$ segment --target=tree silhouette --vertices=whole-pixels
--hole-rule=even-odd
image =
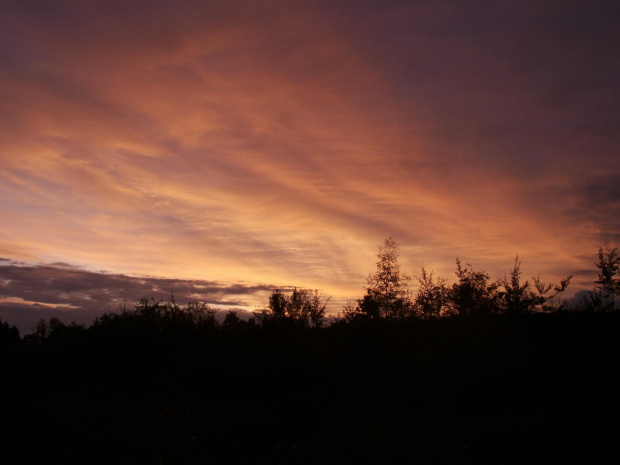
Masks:
[[[605,252],[599,247],[598,256],[599,261],[595,264],[599,271],[598,279],[595,282],[595,289],[600,292],[602,299],[606,301],[602,303],[602,311],[611,311],[615,310],[615,297],[620,295],[620,258],[617,254],[617,248]]]
[[[567,277],[561,281],[560,285],[541,283],[540,276],[533,277],[534,291],[530,282],[526,280],[522,285],[520,267],[521,263],[516,256],[514,266],[510,273],[510,278],[504,277],[497,282],[502,289],[497,293],[498,299],[498,311],[508,314],[522,314],[540,311],[551,310],[550,306],[546,305],[548,301],[561,293],[565,291],[571,280],[572,276]],[[548,294],[551,289],[555,290],[554,294]]]
[[[381,316],[379,302],[374,297],[368,288],[366,293],[362,299],[358,299],[355,304],[349,301],[343,308],[344,320],[348,322],[367,320],[376,320],[382,317]]]
[[[537,305],[544,302],[532,291],[530,282],[526,280],[522,285],[521,282],[521,274],[520,268],[521,262],[515,257],[515,263],[513,268],[510,272],[510,278],[505,277],[498,280],[498,283],[503,289],[498,292],[498,309],[504,313],[512,315],[517,314],[531,313]]]
[[[432,270],[429,274],[422,266],[420,275],[418,278],[419,287],[413,304],[416,313],[421,316],[426,318],[431,317],[436,317],[440,316],[447,306],[449,297],[448,290],[443,279],[439,277],[435,279]]]
[[[459,281],[454,283],[450,289],[450,299],[455,313],[462,315],[470,314],[477,315],[490,314],[493,310],[496,298],[496,292],[499,286],[498,282],[489,283],[489,275],[484,271],[474,271],[471,265],[467,263],[467,267],[463,267],[458,256],[456,260],[457,270],[455,273]]]
[[[216,328],[215,310],[211,308],[205,302],[190,302],[185,306],[178,305],[171,294],[170,300],[142,298],[132,309],[122,308],[120,312],[108,312],[97,318],[93,325],[98,330],[132,334],[179,334],[193,332],[199,330],[210,330]]]
[[[242,320],[238,316],[236,311],[231,310],[226,314],[222,324],[222,328],[229,330],[234,330],[239,328],[242,324]]]
[[[5,347],[14,345],[18,344],[20,340],[19,331],[17,327],[10,325],[6,322],[3,322],[0,318],[0,347]]]
[[[255,312],[255,317],[261,326],[267,326],[275,324],[291,325],[309,328],[318,328],[322,326],[324,321],[326,310],[326,306],[329,298],[324,300],[323,295],[317,290],[312,291],[307,289],[298,288],[294,288],[291,295],[285,295],[280,289],[274,290],[269,298],[268,308],[259,312]]]
[[[346,320],[351,320],[360,318],[367,319],[376,319],[380,318],[395,319],[401,319],[410,315],[413,310],[413,306],[407,285],[411,277],[401,272],[400,265],[398,261],[399,253],[397,243],[393,238],[388,237],[379,250],[375,274],[370,276],[367,281],[368,285],[365,296],[357,301],[357,305],[349,304],[343,309]]]
[[[546,284],[542,283],[540,279],[540,275],[533,277],[534,286],[537,291],[539,296],[542,300],[540,306],[541,310],[548,312],[560,310],[564,308],[564,303],[560,301],[554,303],[554,299],[566,290],[572,278],[572,275],[560,281],[559,286],[552,283]],[[553,290],[552,294],[548,293]]]

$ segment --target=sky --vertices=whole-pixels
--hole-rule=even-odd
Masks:
[[[55,316],[82,321],[146,297],[194,300],[250,311],[264,304],[273,288],[317,288],[330,298],[329,311],[337,313],[345,301],[360,298],[382,240],[392,236],[400,245],[402,270],[415,277],[422,266],[453,282],[456,257],[496,279],[509,273],[518,254],[525,279],[539,273],[546,283],[574,275],[567,297],[593,285],[597,249],[620,244],[620,3],[591,0],[506,1],[166,1],[0,0],[0,318],[27,332],[38,319]]]

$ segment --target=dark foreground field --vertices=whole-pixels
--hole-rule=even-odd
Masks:
[[[152,331],[133,328],[121,331],[80,331],[49,339],[39,344],[17,344],[2,348],[2,424],[8,432],[2,436],[2,463],[132,464],[217,463],[504,463],[620,463],[619,442],[620,385],[619,381],[620,321],[618,315],[559,314],[478,319],[464,318],[375,324],[370,326],[337,325],[326,329],[260,328]]]

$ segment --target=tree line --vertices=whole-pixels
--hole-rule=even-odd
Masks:
[[[518,255],[508,275],[493,281],[485,270],[475,270],[470,263],[464,264],[456,257],[456,281],[451,284],[422,267],[417,278],[417,290],[414,294],[408,289],[412,278],[400,269],[398,243],[389,236],[379,248],[375,272],[368,277],[365,295],[356,300],[348,302],[332,323],[340,325],[367,321],[421,319],[457,316],[520,315],[536,313],[551,313],[571,310],[598,313],[617,311],[616,297],[620,296],[620,259],[616,248],[604,250],[599,248],[596,265],[598,273],[593,289],[575,305],[570,308],[560,295],[569,287],[572,275],[557,283],[543,283],[539,275],[523,281]],[[109,312],[96,319],[92,326],[93,331],[102,331],[106,328],[140,328],[143,332],[150,328],[158,331],[209,330],[218,328],[224,331],[253,328],[281,327],[314,329],[326,326],[328,298],[317,290],[295,288],[288,293],[278,289],[273,291],[265,308],[255,311],[249,319],[240,318],[238,311],[231,310],[218,320],[216,310],[203,302],[191,302],[184,306],[177,304],[172,294],[168,301],[143,298],[131,310],[124,307],[118,312]],[[85,326],[74,322],[68,325],[56,318],[40,320],[32,333],[25,336],[25,341],[34,343],[66,334],[73,334],[86,330]],[[18,329],[0,320],[0,340],[3,345],[20,340]]]
[[[567,288],[573,276],[569,276],[556,285],[552,283],[546,284],[541,281],[540,276],[523,281],[520,268],[521,263],[517,257],[509,275],[492,282],[488,273],[482,270],[476,272],[470,264],[463,265],[459,258],[456,259],[456,282],[450,285],[447,281],[422,267],[417,279],[418,287],[417,293],[412,294],[407,287],[411,277],[403,273],[398,262],[399,251],[395,240],[389,237],[380,248],[375,273],[368,278],[365,296],[353,303],[348,303],[343,310],[343,318],[347,321],[381,319],[429,318],[456,315],[524,314],[528,313],[556,311],[562,309],[564,305],[559,297]]]
[[[491,282],[488,272],[481,270],[477,271],[469,264],[464,265],[457,256],[456,263],[456,281],[451,284],[422,267],[417,279],[418,289],[413,295],[408,288],[411,277],[402,272],[398,261],[399,253],[398,246],[394,238],[387,238],[379,250],[375,273],[368,278],[365,295],[354,303],[350,302],[343,309],[341,319],[347,322],[363,320],[425,318],[465,315],[481,316],[495,314],[516,315],[557,312],[569,310],[603,313],[616,311],[616,297],[620,295],[620,259],[615,248],[605,251],[599,248],[596,266],[599,272],[593,288],[584,298],[571,308],[560,298],[571,282],[572,275],[562,279],[558,284],[542,282],[539,274],[524,282],[518,255],[508,275]]]

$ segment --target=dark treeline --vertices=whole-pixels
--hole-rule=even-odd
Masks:
[[[1,418],[8,432],[1,437],[1,453],[8,463],[444,463],[613,463],[619,459],[616,446],[619,399],[620,313],[613,312],[618,271],[615,251],[600,252],[601,263],[617,265],[608,278],[602,272],[582,311],[570,311],[549,297],[566,287],[522,283],[517,261],[512,275],[501,282],[490,283],[486,274],[457,264],[457,283],[449,286],[424,273],[418,280],[433,283],[410,296],[397,263],[397,246],[389,239],[380,250],[376,274],[369,278],[367,293],[355,303],[348,304],[333,325],[324,324],[327,300],[318,292],[295,288],[292,293],[273,292],[266,307],[247,320],[230,311],[223,320],[206,304],[143,299],[132,309],[104,315],[89,326],[42,320],[32,334],[22,337],[7,323],[0,323],[3,376]]]
[[[447,281],[422,267],[417,279],[418,289],[414,296],[407,288],[411,277],[401,272],[398,260],[398,248],[393,238],[388,238],[380,248],[375,274],[369,277],[365,295],[354,303],[349,303],[343,310],[343,318],[348,322],[363,320],[388,319],[428,318],[461,315],[482,316],[494,314],[515,315],[569,311],[581,311],[601,313],[616,311],[615,297],[620,295],[620,260],[615,249],[605,252],[599,248],[597,266],[599,273],[593,290],[577,304],[570,307],[560,297],[570,284],[572,276],[565,278],[558,284],[542,282],[539,275],[523,281],[518,256],[508,276],[492,281],[486,271],[475,271],[469,263],[465,266],[456,258],[456,281],[450,286]]]

